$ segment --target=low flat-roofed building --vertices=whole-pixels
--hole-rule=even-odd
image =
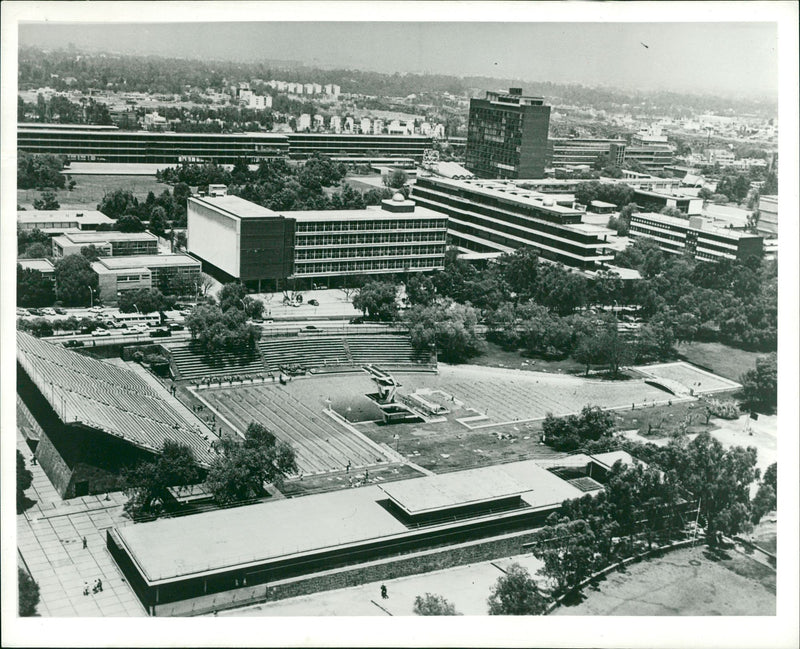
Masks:
[[[701,214],[703,206],[703,200],[699,198],[682,193],[675,192],[671,193],[636,188],[634,192],[633,200],[646,211],[653,211],[660,210],[667,207],[677,209],[688,216],[692,216]]]
[[[758,209],[759,213],[758,230],[761,234],[777,236],[778,232],[778,195],[763,195],[759,197]]]
[[[315,210],[278,213],[235,196],[213,197],[191,197],[188,202],[188,251],[202,260],[210,272],[225,280],[237,279],[261,290],[262,283],[278,288],[286,286],[286,281],[323,279],[330,285],[351,276],[430,271],[443,268],[448,220],[445,215],[420,207],[399,195],[375,207],[359,210]]]
[[[598,200],[594,200],[589,203],[588,207],[588,211],[598,214],[610,214],[616,210],[617,206],[616,204],[606,202]]]
[[[80,254],[82,247],[93,245],[100,250],[103,255],[111,256],[156,255],[158,251],[158,239],[155,235],[148,232],[129,233],[114,231],[103,231],[99,232],[71,232],[52,238],[53,257],[58,258],[73,254]]]
[[[647,238],[656,242],[662,251],[674,254],[682,254],[688,250],[697,260],[716,262],[723,259],[742,260],[750,256],[761,256],[763,252],[763,237],[752,233],[726,228],[716,228],[698,216],[685,219],[657,213],[634,213],[631,217],[629,235],[632,239]]]
[[[34,270],[40,272],[43,276],[52,280],[55,281],[54,272],[54,264],[48,259],[25,259],[21,258],[16,261],[23,269]]]
[[[114,221],[101,212],[93,210],[23,210],[17,212],[17,227],[21,230],[30,230],[37,229],[51,235],[86,230],[96,230],[98,226],[112,226]]]
[[[531,460],[369,486],[281,500],[134,525],[122,526],[108,532],[107,541],[110,552],[149,611],[155,614],[162,605],[219,592],[256,585],[438,546],[497,536],[512,530],[535,529],[565,500],[582,497],[586,492]],[[588,455],[583,468],[593,461]],[[592,489],[603,489],[598,483]]]
[[[92,263],[92,268],[99,278],[99,295],[105,304],[116,304],[119,293],[129,290],[157,288],[164,293],[172,293],[173,280],[177,277],[183,279],[182,286],[189,286],[197,281],[201,272],[201,262],[188,255],[182,254],[163,255],[139,255],[124,257],[103,257]]]

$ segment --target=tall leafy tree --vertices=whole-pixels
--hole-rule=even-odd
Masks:
[[[442,596],[437,594],[425,593],[425,596],[415,596],[413,611],[416,615],[425,616],[454,616],[459,614],[456,610],[454,605]]]
[[[39,271],[32,269],[24,269],[18,263],[17,268],[17,305],[24,307],[39,307],[52,305],[55,300],[55,296],[53,283],[51,279],[47,278]]]
[[[19,450],[16,451],[16,493],[17,513],[20,514],[25,510],[28,500],[24,493],[33,483],[33,476],[31,472],[27,467],[23,456]]]
[[[757,359],[755,368],[744,373],[740,379],[742,386],[740,393],[740,398],[744,407],[769,413],[773,412],[777,405],[777,355],[774,353]]]
[[[547,610],[547,599],[540,592],[535,582],[528,571],[517,563],[511,563],[504,575],[500,576],[490,592],[487,602],[489,615],[541,615]]]
[[[370,319],[382,321],[394,320],[398,315],[397,294],[397,287],[391,282],[373,280],[366,283],[358,291],[352,300],[353,307],[361,311]]]
[[[96,293],[98,286],[98,276],[92,269],[87,259],[79,254],[66,256],[56,261],[55,266],[55,275],[57,298],[66,306],[86,306],[91,303],[90,290],[92,295]]]
[[[18,592],[19,596],[18,603],[18,613],[20,617],[29,617],[37,615],[37,607],[40,600],[40,592],[38,583],[23,569],[18,568]]]
[[[34,199],[33,204],[33,208],[36,210],[58,210],[60,206],[55,192],[48,190],[43,190],[38,199]]]

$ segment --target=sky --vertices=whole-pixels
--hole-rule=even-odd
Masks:
[[[188,58],[246,60],[295,60],[311,65],[347,67],[384,72],[430,72],[462,76],[481,75],[537,81],[609,86],[625,89],[663,90],[776,99],[778,84],[776,23],[676,23],[390,22],[217,22],[213,23],[89,24],[20,24],[19,44],[59,49],[71,43],[82,50],[161,55]]]

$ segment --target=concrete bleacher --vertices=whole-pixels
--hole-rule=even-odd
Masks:
[[[376,364],[380,366],[412,366],[429,364],[430,360],[427,352],[418,352],[413,348],[410,339],[407,335],[386,334],[387,335],[371,334],[370,335],[348,336],[347,341],[353,363],[359,366],[365,364]]]
[[[64,424],[79,424],[102,431],[152,452],[160,451],[166,439],[189,445],[199,462],[207,462],[209,457],[209,440],[206,434],[188,427],[179,413],[152,388],[131,370],[89,357],[37,339],[23,332],[17,332],[17,357],[21,366]]]
[[[178,373],[178,378],[188,380],[233,375],[250,375],[262,373],[265,371],[261,356],[256,352],[251,353],[219,352],[212,355],[205,355],[196,351],[189,345],[168,348]]]
[[[318,368],[348,366],[353,364],[342,336],[321,336],[309,337],[303,336],[299,337],[262,339],[259,344],[268,371],[276,371],[282,367],[293,366],[300,366],[306,368]]]

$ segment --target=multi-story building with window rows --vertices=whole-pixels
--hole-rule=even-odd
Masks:
[[[93,244],[103,256],[158,255],[158,238],[149,232],[129,233],[114,231],[99,231],[83,232],[68,232],[52,239],[53,257],[58,258],[73,254],[80,254],[82,248]]]
[[[580,166],[594,166],[597,161],[602,158],[606,164],[619,166],[623,165],[625,160],[626,142],[620,139],[586,138],[551,138],[548,142],[548,151],[547,166],[554,168],[566,168]]]
[[[508,93],[487,91],[485,99],[472,98],[470,104],[465,167],[480,178],[504,178],[510,179],[543,178],[547,153],[550,109],[541,97],[523,96],[521,88],[511,88]]]
[[[357,210],[307,211],[278,213],[235,196],[191,197],[188,201],[188,252],[203,261],[205,270],[224,281],[237,279],[258,290],[279,289],[290,284],[297,287],[314,284],[343,285],[353,276],[396,274],[443,269],[447,231],[447,216],[415,205],[397,194],[393,199],[383,201],[381,206]]]
[[[597,270],[614,256],[608,249],[608,237],[614,233],[607,228],[581,222],[583,212],[570,206],[560,205],[554,197],[523,189],[511,182],[478,180],[458,180],[424,177],[418,179],[412,190],[412,198],[420,205],[448,215],[448,242],[458,247],[462,252],[495,253],[509,252],[522,247],[531,247],[543,258],[584,270]]]
[[[763,252],[763,237],[746,232],[714,227],[699,217],[681,218],[655,213],[634,213],[631,217],[629,236],[633,239],[646,238],[655,242],[662,251],[673,254],[691,253],[697,260],[716,262],[724,259],[733,260],[742,260],[750,256],[761,256]]]
[[[60,125],[44,125],[22,124],[18,126],[18,150],[33,153],[44,153],[64,156],[69,161],[166,164],[214,162],[221,164],[232,164],[241,159],[253,163],[279,156],[306,158],[315,154],[337,157],[403,157],[421,161],[424,151],[432,147],[432,138],[427,136],[294,133],[234,133],[216,134],[194,133],[164,133],[141,131],[124,131],[111,127],[67,127]]]

